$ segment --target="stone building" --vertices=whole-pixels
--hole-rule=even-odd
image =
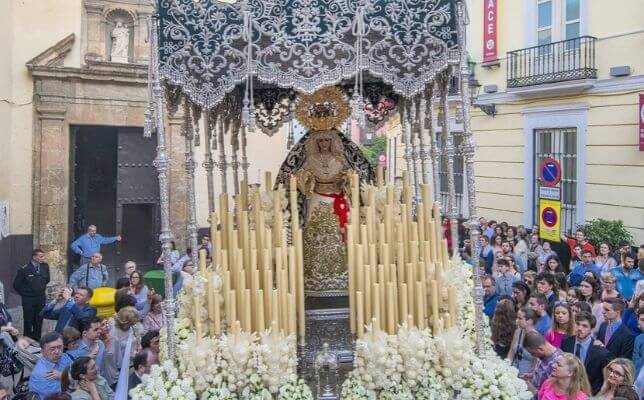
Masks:
[[[6,218],[0,219],[4,234],[0,233],[0,278],[4,284],[8,303],[12,305],[19,301],[10,288],[16,269],[28,261],[32,247],[42,248],[53,271],[53,279],[59,283],[65,282],[69,270],[76,261],[69,249],[70,242],[94,223],[103,235],[123,235],[122,243],[104,246],[105,263],[116,270],[127,260],[133,259],[145,268],[153,265],[158,255],[158,186],[153,161],[156,145],[155,138],[143,138],[142,130],[148,93],[147,71],[149,55],[147,21],[153,11],[148,0],[62,0],[58,1],[22,0],[0,1],[0,71],[0,118],[2,122],[0,156],[0,205]],[[171,225],[178,249],[185,249],[186,201],[184,162],[184,142],[181,136],[181,114],[167,121],[168,144],[171,160],[170,199]],[[250,180],[257,180],[263,170],[276,170],[285,152],[260,152],[268,146],[285,149],[285,135],[249,137]],[[198,222],[204,228],[207,224],[207,208],[205,176],[202,168],[197,168]],[[203,157],[196,155],[199,166]]]

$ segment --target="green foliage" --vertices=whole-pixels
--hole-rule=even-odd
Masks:
[[[378,161],[378,156],[382,153],[386,153],[386,137],[382,136],[374,137],[371,145],[361,145],[359,146],[366,158],[374,169],[376,168]]]
[[[619,220],[615,221],[598,218],[591,221],[585,225],[581,226],[584,230],[589,241],[598,249],[601,243],[607,243],[614,250],[618,248],[620,241],[627,241],[632,242],[633,238],[630,232],[623,226],[623,221]]]

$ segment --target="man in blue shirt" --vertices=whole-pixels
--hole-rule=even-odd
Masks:
[[[633,271],[634,263],[634,259],[633,255],[627,253],[622,256],[622,261],[620,266],[613,268],[611,271],[615,276],[617,280],[616,285],[616,289],[624,299],[629,300],[632,298],[635,286],[638,280],[642,279],[643,277],[639,269]]]
[[[482,280],[482,285],[485,293],[484,296],[484,313],[491,319],[494,313],[498,300],[498,295],[496,292],[496,282],[494,278],[490,275],[486,275]]]
[[[94,317],[95,318],[81,320],[79,326],[79,330],[81,337],[78,348],[67,352],[74,359],[85,356],[94,359],[95,362],[101,376],[103,372],[103,360],[105,349],[105,345],[100,339],[102,318]]]
[[[80,266],[90,261],[90,258],[96,253],[101,253],[101,245],[106,244],[110,244],[116,241],[120,241],[122,236],[106,237],[96,233],[97,229],[95,225],[89,225],[87,233],[77,238],[70,246],[73,252],[80,255]]]
[[[80,320],[86,318],[92,318],[96,316],[96,308],[88,304],[93,292],[88,288],[82,287],[77,289],[72,300],[71,294],[72,292],[70,288],[65,288],[58,292],[57,299],[46,305],[41,313],[44,318],[58,321],[55,328],[56,332],[62,333],[65,327],[70,326],[77,328]]]
[[[492,274],[492,268],[494,264],[494,260],[495,256],[494,253],[494,249],[490,245],[490,240],[487,236],[483,235],[480,238],[481,251],[480,254],[480,260],[483,261],[484,266],[486,274]]]
[[[61,334],[57,332],[51,332],[42,336],[41,341],[42,354],[31,372],[29,380],[29,391],[38,393],[42,400],[50,394],[60,392],[61,390],[61,372],[68,366],[72,364],[72,360],[68,355],[63,353],[63,342]]]
[[[587,271],[591,271],[595,273],[599,278],[601,275],[601,271],[600,267],[595,264],[593,258],[592,253],[588,250],[582,250],[582,263],[575,266],[573,270],[569,273],[568,279],[570,286],[576,287],[579,286],[584,277],[584,275]]]
[[[534,310],[539,317],[535,325],[535,329],[543,336],[551,327],[552,321],[547,312],[547,307],[548,301],[546,297],[542,294],[538,293],[533,293],[530,297],[528,301],[527,306]]]
[[[101,263],[102,259],[102,254],[97,252],[91,258],[89,263],[81,265],[70,277],[70,285],[75,290],[80,287],[87,287],[95,290],[97,287],[108,286],[108,274],[107,267]]]

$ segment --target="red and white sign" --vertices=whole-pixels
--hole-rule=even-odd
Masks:
[[[497,14],[498,10],[497,5],[498,5],[497,0],[484,0],[484,21],[483,28],[484,26],[483,43],[483,62],[493,61],[498,59],[497,54]]]
[[[387,165],[387,158],[385,154],[384,153],[380,153],[378,157],[378,165],[384,167],[388,166]]]
[[[640,94],[639,97],[639,149],[640,151],[644,151],[644,94]]]

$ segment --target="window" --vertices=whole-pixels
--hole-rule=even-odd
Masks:
[[[534,199],[533,203],[534,219],[533,223],[539,225],[539,189],[541,185],[538,172],[542,161],[549,157],[555,158],[561,164],[562,174],[560,185],[561,191],[561,232],[569,235],[573,234],[576,228],[577,194],[577,128],[552,128],[548,129],[534,129],[534,147],[535,151],[534,158]]]
[[[570,39],[575,39],[581,35],[581,2],[584,0],[536,0],[537,8],[536,28],[537,34],[536,41],[537,46]]]

